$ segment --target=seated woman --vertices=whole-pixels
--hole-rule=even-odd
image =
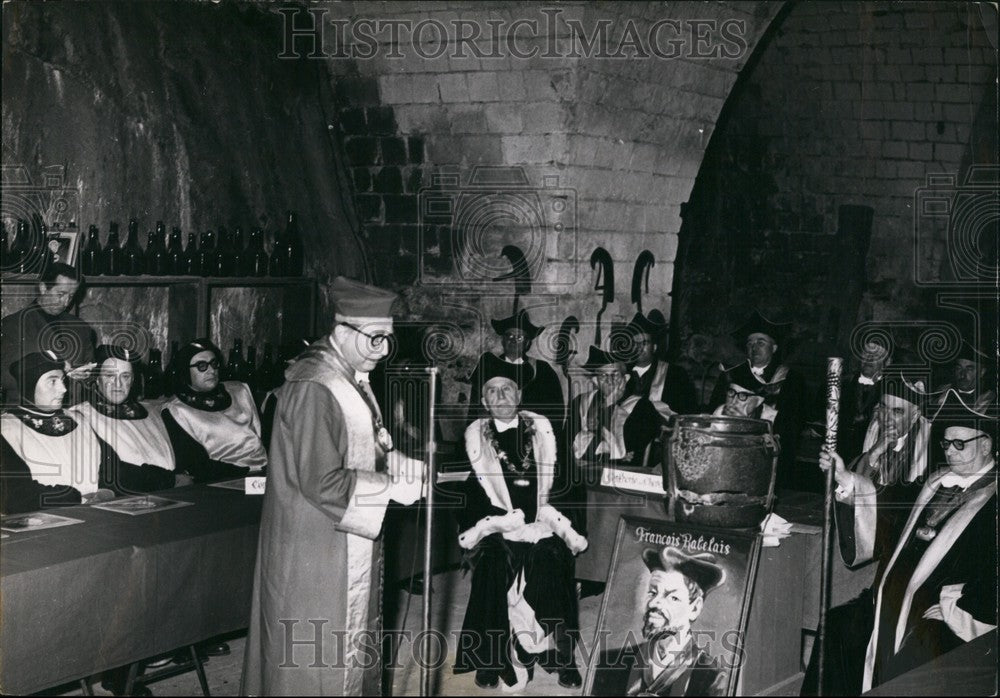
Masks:
[[[98,436],[84,416],[78,413],[71,415],[63,410],[62,402],[67,390],[64,381],[64,363],[51,351],[32,353],[13,363],[9,370],[18,382],[21,404],[0,416],[0,432],[3,436],[1,465],[3,482],[0,508],[4,514],[32,511],[45,507],[76,504],[109,498],[113,494],[131,494],[168,488],[174,485],[174,473],[155,467],[141,467],[125,462]]]
[[[223,352],[208,339],[197,339],[182,347],[172,359],[171,368],[176,395],[164,404],[162,415],[174,451],[178,471],[188,473],[198,482],[243,476],[267,466],[267,455],[261,440],[261,424],[250,389],[246,384],[235,381],[219,382]],[[209,459],[203,458],[206,451]]]
[[[574,659],[574,637],[578,631],[578,607],[574,577],[574,556],[587,548],[587,541],[550,502],[556,473],[556,443],[550,423],[545,417],[519,408],[524,376],[515,366],[495,357],[487,357],[482,367],[482,402],[489,416],[475,420],[465,431],[465,445],[474,476],[466,480],[465,509],[456,512],[460,528],[459,545],[467,551],[467,563],[472,569],[472,589],[459,644],[455,670],[456,674],[475,670],[477,686],[496,687],[501,679],[508,686],[522,688],[530,676],[514,659],[530,666],[545,651],[542,667],[558,671],[560,686],[577,689],[582,683]]]

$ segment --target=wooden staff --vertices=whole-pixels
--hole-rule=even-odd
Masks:
[[[822,548],[820,604],[817,638],[818,646],[818,680],[817,695],[823,695],[823,686],[825,670],[826,619],[830,601],[833,548],[833,521],[834,491],[835,483],[833,466],[826,473],[824,500],[823,544]],[[840,403],[843,359],[839,357],[829,357],[827,361],[826,428],[823,449],[832,452],[836,450]]]
[[[421,696],[431,696],[430,652],[431,644],[430,631],[431,627],[432,563],[433,502],[436,476],[435,459],[436,446],[435,427],[435,411],[438,367],[434,366],[427,369],[430,378],[427,435],[426,478],[425,482],[427,487],[425,510],[423,577],[422,619],[424,660],[421,666]]]

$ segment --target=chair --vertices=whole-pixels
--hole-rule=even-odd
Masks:
[[[139,674],[144,662],[134,662],[129,668],[129,672],[125,687],[125,695],[131,695],[136,684],[145,685],[167,678],[188,672],[193,668],[197,673],[198,679],[204,696],[209,697],[210,693],[202,660],[198,655],[195,645],[189,645],[188,650],[192,659],[179,663],[173,663],[148,674]]]

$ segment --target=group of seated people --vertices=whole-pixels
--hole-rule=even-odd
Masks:
[[[71,370],[69,362],[49,348],[28,352],[6,367],[15,384],[16,405],[9,405],[0,416],[0,513],[7,515],[35,511],[44,508],[93,503],[200,482],[209,482],[243,476],[267,467],[267,454],[261,438],[261,422],[249,388],[241,382],[221,381],[222,351],[207,339],[196,339],[183,346],[172,358],[173,397],[151,401],[136,399],[135,378],[141,355],[126,346],[102,344],[92,351],[93,361]],[[116,695],[124,694],[129,667],[103,672],[102,685]],[[226,643],[210,642],[200,645],[199,652],[209,656],[229,654]],[[138,684],[132,688],[134,695],[149,695],[146,687]],[[159,660],[157,664],[174,660],[170,655]]]
[[[96,348],[94,374],[80,390],[83,401],[64,408],[64,398],[67,392],[65,363],[51,350],[31,353],[14,362],[9,369],[18,381],[20,404],[2,413],[3,482],[1,511],[5,514],[33,511],[46,507],[84,503],[165,489],[173,486],[242,476],[267,466],[267,455],[260,436],[260,419],[248,387],[241,382],[220,382],[221,351],[207,339],[190,341],[174,357],[175,394],[167,400],[137,400],[133,391],[135,367],[141,356],[125,347],[104,344]]]

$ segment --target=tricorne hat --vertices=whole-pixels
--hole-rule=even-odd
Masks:
[[[498,335],[502,336],[509,330],[514,328],[522,330],[529,341],[534,340],[544,329],[544,327],[537,326],[532,323],[526,310],[522,309],[515,314],[509,317],[498,320],[492,318],[491,323],[494,330]]]
[[[772,338],[776,344],[782,344],[785,340],[791,327],[791,323],[775,323],[763,316],[757,309],[752,314],[744,324],[730,334],[738,346],[742,347],[751,334],[759,333],[764,334]]]
[[[582,366],[583,369],[593,372],[602,367],[617,364],[625,364],[623,360],[616,357],[610,352],[602,350],[598,346],[591,345],[588,350],[588,355],[587,360]]]
[[[717,564],[715,556],[710,553],[687,554],[675,547],[665,547],[661,549],[655,548],[647,548],[642,555],[643,560],[650,571],[665,571],[676,570],[695,582],[702,590],[704,594],[721,585],[725,582],[725,570]]]

